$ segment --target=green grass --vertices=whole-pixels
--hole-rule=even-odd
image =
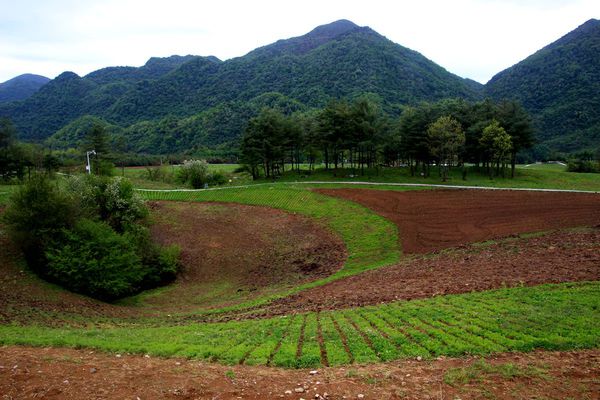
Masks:
[[[506,363],[495,365],[489,363],[484,360],[478,360],[468,367],[452,368],[447,371],[444,376],[444,383],[454,386],[477,383],[481,383],[484,379],[498,376],[505,380],[520,378],[541,378],[547,381],[551,379],[548,375],[545,369],[533,366],[521,366],[511,363]]]
[[[0,183],[0,206],[4,206],[7,205],[10,197],[19,187],[19,185],[1,185]]]
[[[161,167],[157,166],[141,167],[127,167],[123,170],[119,168],[115,168],[113,174],[116,176],[124,176],[133,182],[136,187],[150,189],[166,189],[187,188],[183,184],[176,182],[175,176],[179,166],[175,165],[166,165]],[[208,164],[209,171],[220,172],[226,176],[228,182],[223,185],[224,187],[229,186],[251,184],[252,180],[250,175],[246,173],[236,173],[235,170],[241,166],[238,164]],[[156,180],[149,180],[147,169],[157,169],[160,168],[165,172],[166,179]]]
[[[548,171],[563,172],[567,172],[567,167],[566,165],[556,164],[550,164],[547,163],[543,164],[535,164],[519,165],[516,167],[521,169],[536,170],[543,170]]]
[[[600,191],[600,174],[567,172],[566,167],[559,164],[533,164],[529,165],[517,165],[515,179],[498,177],[491,179],[483,172],[470,166],[466,181],[462,179],[462,173],[460,168],[453,168],[450,172],[449,179],[445,184],[487,187],[503,187]],[[438,176],[436,167],[432,167],[430,177],[410,176],[408,168],[392,168],[366,169],[364,175],[351,169],[325,170],[323,166],[319,166],[315,171],[308,171],[307,165],[301,165],[302,171],[288,171],[282,176],[276,179],[277,182],[294,182],[329,181],[333,182],[348,181],[360,181],[388,183],[444,184]],[[149,181],[146,177],[146,168],[125,168],[125,176],[132,180],[137,187],[151,189],[167,189],[182,188],[182,186],[172,182]],[[273,180],[263,178],[253,182],[247,173],[234,173],[239,164],[209,164],[210,169],[223,171],[233,181],[224,186],[263,184]],[[167,166],[166,169],[174,171],[177,166]],[[120,176],[120,169],[114,173]]]
[[[566,172],[563,166],[557,165],[533,167],[518,166],[514,179],[498,177],[491,179],[483,172],[479,172],[473,167],[469,168],[466,181],[462,179],[461,168],[453,168],[450,172],[448,181],[445,183],[439,178],[435,166],[431,170],[431,176],[427,178],[419,175],[411,176],[408,168],[383,168],[366,170],[364,176],[349,169],[340,169],[336,171],[327,171],[323,169],[318,169],[309,174],[308,171],[294,172],[287,172],[278,180],[279,182],[312,181],[326,181],[337,182],[342,181],[396,183],[441,184],[486,187],[521,188],[577,190],[600,191],[600,174],[588,173],[578,173]],[[255,183],[267,182],[263,179]],[[508,177],[510,172],[506,171]]]
[[[342,365],[350,362],[367,363],[422,356],[426,359],[441,356],[481,355],[509,351],[529,351],[535,349],[562,350],[599,347],[600,343],[600,282],[589,282],[503,289],[486,292],[447,296],[339,311],[333,311],[267,319],[155,327],[131,326],[104,328],[60,328],[7,325],[0,326],[0,344],[15,345],[86,347],[114,352],[147,353],[157,356],[179,356],[231,364],[241,363],[290,367],[313,367],[325,364]],[[524,372],[506,367],[497,371],[485,369],[485,373],[519,374]],[[471,373],[467,371],[452,375],[449,379],[456,382]],[[318,337],[323,337],[323,351]]]
[[[536,349],[562,350],[600,347],[600,282],[589,282],[501,289],[487,292],[448,296],[360,308],[255,320],[234,321],[223,323],[198,323],[164,315],[127,319],[53,314],[32,309],[31,313],[44,314],[40,325],[0,325],[0,344],[69,347],[86,347],[115,352],[146,353],[158,356],[179,356],[231,364],[250,364],[289,367],[314,367],[326,364],[333,366],[354,363],[369,363],[422,356],[425,360],[440,356],[482,355],[510,351],[530,351]],[[276,208],[310,217],[340,236],[347,247],[348,258],[342,269],[329,277],[269,296],[212,311],[198,310],[198,314],[223,312],[260,306],[272,299],[368,270],[397,262],[401,256],[396,225],[357,204],[305,190],[312,185],[272,184],[220,190],[171,192],[149,191],[140,193],[149,200],[232,202]],[[471,177],[465,184],[522,187],[546,187],[600,190],[600,177],[592,174],[576,174],[541,168],[520,170],[516,180],[490,181],[484,177]],[[475,370],[457,371],[447,379],[455,381],[487,373],[516,374],[525,372],[479,366]],[[383,177],[371,177],[372,181],[394,182],[403,181],[418,183],[420,178],[409,178],[396,170]],[[143,309],[145,299],[152,296],[170,296],[168,286],[127,300]],[[62,320],[69,322],[62,329],[45,326],[44,321]],[[325,180],[326,174],[322,171],[309,177],[315,180]],[[4,189],[12,192],[17,186],[0,186],[0,205]],[[376,188],[403,190],[408,189],[383,185]],[[339,187],[344,185],[333,182],[319,187]],[[292,181],[296,173],[286,175],[283,180]],[[435,178],[428,178],[425,183],[440,183]],[[449,183],[456,184],[460,178],[454,176]],[[350,180],[346,177],[335,177],[340,180]],[[369,180],[358,176],[355,180]]]

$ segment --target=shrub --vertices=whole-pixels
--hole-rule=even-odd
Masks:
[[[179,169],[177,175],[177,180],[181,183],[186,184],[195,189],[203,188],[205,184],[214,185],[220,185],[227,182],[227,178],[222,171],[217,171],[213,172],[209,171],[208,164],[205,160],[185,160],[183,164]]]
[[[152,242],[148,228],[140,225],[131,225],[128,230],[124,235],[128,242],[133,245],[145,268],[145,273],[141,288],[151,288],[171,281],[175,278],[179,265],[180,248],[175,245],[162,248]]]
[[[124,232],[127,226],[132,224],[146,217],[148,213],[143,201],[134,191],[132,184],[126,179],[121,177],[109,178],[90,175],[83,177],[76,177],[69,180],[69,189],[71,196],[79,200],[81,208],[90,216],[99,216],[101,220],[105,221],[110,224],[113,228],[119,232]]]
[[[206,182],[207,184],[209,179],[208,164],[205,160],[185,160],[181,166],[178,171],[178,181],[182,183],[187,184],[196,189],[202,188]]]
[[[28,263],[34,270],[39,271],[45,263],[44,252],[44,245],[60,236],[63,229],[72,227],[79,215],[76,202],[69,196],[59,190],[56,185],[41,175],[35,175],[23,185],[12,195],[10,203],[3,216],[13,240],[21,247]]]
[[[72,229],[63,229],[63,240],[56,240],[51,243],[46,252],[47,263],[46,274],[51,280],[75,292],[86,294],[104,300],[111,300],[135,293],[140,289],[146,273],[134,246],[126,236],[122,236],[115,232],[107,223],[85,219],[80,219]]]
[[[157,182],[158,181],[169,183],[173,182],[174,178],[173,173],[168,167],[163,166],[159,167],[149,166],[145,168],[145,178],[151,181]]]
[[[43,176],[37,176],[22,187],[12,198],[4,217],[13,239],[24,251],[29,265],[39,274],[71,290],[105,300],[111,300],[162,284],[174,279],[178,268],[179,250],[176,246],[162,248],[152,242],[148,228],[141,224],[148,213],[144,203],[134,192],[130,183],[121,177],[112,179],[92,176],[70,179],[62,190]]]
[[[600,162],[596,162],[588,160],[577,159],[573,159],[568,161],[567,168],[568,172],[582,172],[587,173],[600,172]]]
[[[214,185],[221,185],[226,183],[227,182],[227,178],[225,174],[221,171],[214,171],[216,172],[212,172],[209,176],[209,182],[207,183]]]

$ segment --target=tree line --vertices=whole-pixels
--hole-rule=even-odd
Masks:
[[[518,153],[531,147],[534,142],[534,133],[530,116],[517,101],[494,102],[489,99],[477,102],[470,102],[460,99],[452,99],[406,107],[399,117],[395,118],[385,113],[376,101],[364,96],[351,101],[345,100],[332,100],[323,109],[286,115],[278,109],[265,108],[255,117],[250,119],[241,141],[240,150],[240,161],[252,174],[255,179],[261,176],[275,177],[284,172],[286,164],[299,171],[301,163],[307,163],[310,171],[314,169],[316,164],[323,163],[326,169],[349,167],[362,174],[366,168],[385,166],[408,166],[412,175],[419,173],[429,177],[432,165],[438,166],[440,176],[446,180],[448,168],[470,163],[483,168],[492,176],[505,173],[509,165],[513,176]]]

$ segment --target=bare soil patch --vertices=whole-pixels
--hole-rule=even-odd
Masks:
[[[267,309],[260,312],[269,315],[343,308],[376,304],[398,300],[407,300],[441,295],[481,291],[510,286],[525,285],[529,286],[547,283],[600,280],[600,228],[591,228],[583,230],[563,230],[536,237],[505,240],[485,245],[472,245],[431,256],[416,256],[398,265],[379,269],[346,278],[275,301]]]
[[[317,192],[350,200],[366,206],[397,224],[404,253],[425,253],[468,243],[498,238],[514,234],[580,226],[592,226],[600,224],[600,195],[581,193],[512,191],[508,190],[442,190],[408,191],[404,192],[362,189],[318,189]]]
[[[175,298],[187,303],[191,298],[202,299],[207,303],[215,299],[222,300],[232,296],[241,296],[271,288],[291,287],[330,275],[342,267],[346,256],[345,246],[340,238],[308,218],[269,208],[225,203],[159,202],[152,204],[155,224],[151,227],[152,236],[159,244],[178,244],[182,250],[181,257],[183,268],[168,297],[171,305]],[[149,299],[149,303],[162,302],[161,297]]]
[[[297,399],[358,399],[456,399],[500,398],[505,399],[539,398],[556,399],[574,398],[583,399],[598,399],[600,395],[600,351],[546,352],[541,351],[524,354],[502,354],[482,360],[476,358],[442,359],[431,361],[401,361],[390,363],[342,368],[322,368],[313,375],[307,370],[286,370],[267,367],[223,366],[181,359],[164,359],[127,355],[118,356],[82,350],[17,347],[1,347],[0,352],[0,393],[3,399],[137,399],[271,399],[276,398]]]

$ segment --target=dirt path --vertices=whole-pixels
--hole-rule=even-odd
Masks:
[[[0,352],[0,398],[5,399],[259,399],[428,399],[469,399],[492,398],[512,399],[535,398],[560,399],[570,398],[585,399],[598,399],[600,395],[600,350],[565,352],[536,352],[525,354],[503,354],[484,360],[472,358],[425,361],[406,361],[364,366],[350,366],[346,368],[324,368],[311,375],[309,370],[285,370],[267,367],[223,366],[187,360],[150,358],[126,355],[119,356],[80,350],[15,347],[1,347]]]
[[[492,239],[520,233],[581,226],[592,226],[600,224],[600,195],[581,193],[547,192],[491,190],[463,190],[409,191],[405,192],[363,189],[316,189],[317,192],[354,201],[372,209],[379,214],[389,219],[398,225],[403,250],[407,253],[425,253],[468,243]]]
[[[378,304],[384,302],[430,297],[440,295],[481,291],[509,286],[578,281],[591,281],[600,280],[600,228],[571,231],[559,231],[538,237],[506,240],[485,246],[474,245],[432,256],[418,256],[399,265],[375,270],[340,280],[275,301],[266,310],[262,310],[259,315],[273,315]]]

